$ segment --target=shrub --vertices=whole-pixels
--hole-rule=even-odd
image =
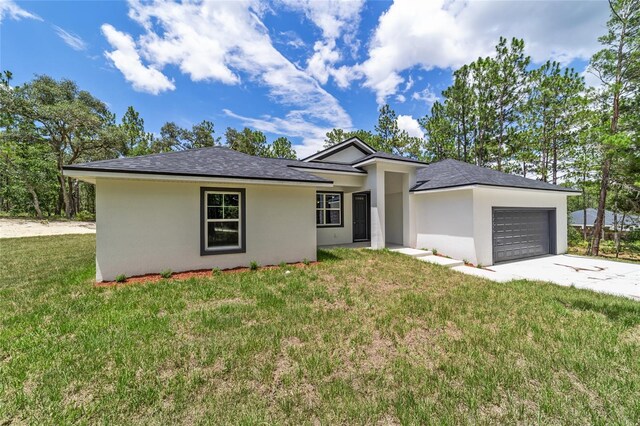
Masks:
[[[252,271],[254,271],[258,270],[259,266],[257,262],[255,261],[251,261],[249,265],[249,269]]]
[[[167,270],[163,270],[160,274],[161,277],[166,279],[171,278],[172,274],[172,273],[171,269],[165,269]]]
[[[213,276],[214,275],[219,274],[221,271],[222,270],[218,267],[214,267],[211,272]]]
[[[126,275],[124,274],[120,274],[115,277],[115,281],[119,283],[122,283],[126,281]]]
[[[82,211],[78,212],[75,217],[77,220],[82,221],[95,221],[95,215],[87,211]]]
[[[303,264],[308,266],[310,264],[310,260],[306,258],[303,259]]]
[[[279,267],[284,269],[285,268],[287,267],[287,263],[283,261],[279,263]]]
[[[570,246],[572,246],[579,245],[583,240],[583,236],[580,231],[579,231],[575,228],[572,226],[568,226],[568,242]]]
[[[438,251],[438,250],[434,248],[430,251],[432,251],[433,255],[437,255]]]

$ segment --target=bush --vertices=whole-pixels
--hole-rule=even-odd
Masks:
[[[583,240],[583,237],[581,233],[577,229],[572,226],[568,226],[568,244],[571,246],[579,245]]]
[[[308,266],[310,264],[310,260],[306,258],[304,259],[303,260],[303,264]]]
[[[122,283],[126,281],[126,276],[125,274],[121,274],[116,276],[115,281],[119,283]]]
[[[249,267],[249,268],[251,271],[255,271],[258,270],[259,266],[257,262],[255,261],[251,261]]]
[[[87,211],[81,211],[76,214],[75,218],[80,221],[95,221],[95,215]]]
[[[214,267],[211,272],[213,276],[214,275],[219,274],[221,271],[222,270],[218,267]]]
[[[165,269],[167,270],[163,270],[160,274],[161,277],[166,279],[171,278],[172,274],[172,270],[170,269]]]
[[[438,251],[436,248],[432,248],[434,249],[431,249],[433,255],[437,255]]]
[[[283,261],[282,262],[281,261],[279,265],[281,269],[282,267],[283,269],[287,267],[287,263]]]

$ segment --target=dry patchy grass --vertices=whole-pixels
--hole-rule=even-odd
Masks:
[[[94,236],[60,236],[0,241],[0,423],[230,423],[379,423],[640,423],[640,333],[640,304],[629,300],[545,284],[522,281],[499,285],[386,251],[336,250],[320,252],[321,263],[313,268],[278,269],[111,288],[92,287]]]

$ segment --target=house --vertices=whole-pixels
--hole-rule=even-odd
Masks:
[[[603,227],[607,230],[614,230],[616,226],[620,230],[627,231],[640,228],[640,217],[632,215],[624,215],[624,222],[622,213],[617,213],[617,218],[613,211],[605,210]],[[585,210],[577,210],[569,214],[570,225],[581,231],[584,226]],[[593,208],[586,208],[586,225],[587,229],[593,228],[596,220],[597,213],[597,209]]]
[[[97,280],[112,280],[119,274],[134,275],[157,272],[166,269],[177,271],[245,266],[254,261],[264,265],[316,259],[317,246],[367,242],[374,248],[396,245],[417,248],[436,248],[439,253],[481,265],[565,251],[567,247],[567,229],[566,198],[573,190],[452,160],[429,164],[375,150],[357,138],[352,138],[301,160],[270,159],[251,156],[222,147],[217,147],[92,162],[64,167],[65,175],[96,184],[97,245],[96,250]]]

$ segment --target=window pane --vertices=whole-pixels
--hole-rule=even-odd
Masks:
[[[222,219],[223,217],[223,208],[221,207],[208,207],[207,210],[207,218],[210,219]]]
[[[326,219],[325,224],[340,224],[340,211],[338,210],[327,210],[326,213]]]
[[[326,194],[326,207],[329,208],[340,208],[340,195],[338,194]]]
[[[224,194],[224,205],[227,206],[239,206],[239,195],[237,194]]]
[[[208,237],[207,246],[211,248],[214,247],[235,246],[239,246],[239,222],[208,222],[207,227],[208,231],[207,236]]]
[[[238,219],[239,217],[239,207],[229,207],[225,206],[224,209],[224,218],[227,219]]]
[[[210,206],[222,206],[222,194],[216,194],[210,193],[208,194],[207,195],[207,205]]]
[[[322,210],[317,210],[316,213],[316,224],[320,225],[324,224],[324,214],[323,216],[324,211]]]
[[[324,206],[324,198],[323,194],[317,194],[316,197],[316,208],[323,208]]]

